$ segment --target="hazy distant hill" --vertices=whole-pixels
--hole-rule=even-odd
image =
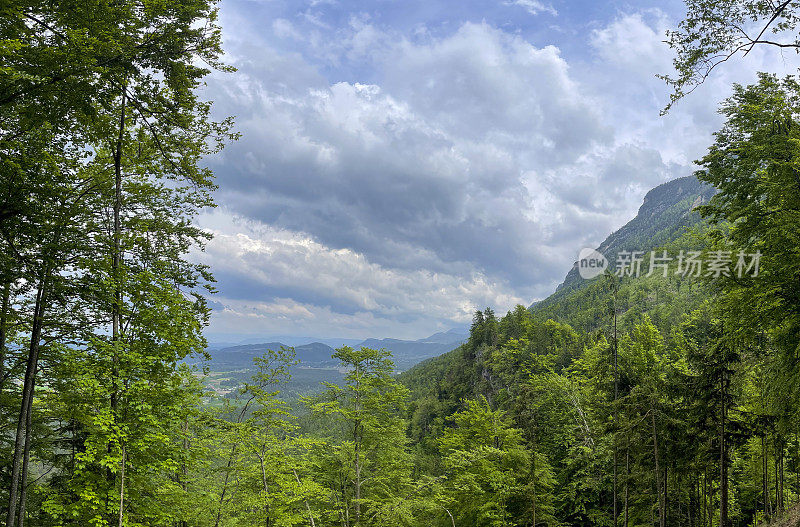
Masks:
[[[253,358],[261,356],[270,349],[278,351],[283,344],[279,342],[271,342],[267,343],[239,345],[208,351],[212,358],[209,364],[211,371],[227,371],[245,369],[251,369],[253,365]],[[335,349],[325,344],[319,343],[312,343],[295,347],[296,358],[300,361],[301,365],[319,367],[332,367],[336,365],[337,361],[331,357]]]
[[[467,329],[453,329],[446,332],[441,332],[415,341],[395,339],[368,339],[354,345],[358,347],[364,346],[379,349],[384,348],[392,352],[398,369],[406,369],[423,360],[449,351],[459,346],[468,336]],[[218,348],[208,347],[212,359],[208,365],[212,371],[229,371],[253,368],[252,358],[263,355],[269,349],[277,350],[285,343],[280,342],[268,342],[230,346]],[[316,368],[332,368],[338,365],[338,360],[331,358],[335,348],[323,343],[315,342],[308,344],[294,346],[296,357],[300,362],[299,367]]]
[[[456,329],[456,328],[443,332],[436,333],[426,338],[419,340],[415,342],[426,343],[451,344],[455,342],[461,342],[465,340],[469,337],[469,332],[466,327],[461,329]]]
[[[395,363],[399,369],[405,369],[425,359],[437,356],[452,350],[468,339],[468,330],[453,330],[446,332],[440,332],[423,339],[413,341],[394,339],[367,339],[358,345],[375,349],[385,348],[393,353]]]
[[[333,348],[337,348],[344,345],[348,345],[352,346],[360,343],[363,339],[334,338],[301,336],[279,335],[273,335],[257,337],[238,338],[234,335],[221,335],[212,333],[207,335],[208,343],[207,349],[212,350],[255,344],[271,343],[278,342],[288,346],[301,346],[313,343],[321,343],[329,346]]]

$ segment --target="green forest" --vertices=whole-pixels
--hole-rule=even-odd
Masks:
[[[252,376],[229,397],[214,396],[202,385],[203,371],[185,360],[204,358],[215,271],[191,258],[210,238],[193,220],[214,202],[215,178],[204,162],[238,137],[233,118],[215,120],[202,91],[206,75],[234,73],[224,60],[217,4],[208,0],[5,0],[0,6],[0,518],[8,526],[322,527],[409,526],[625,526],[746,527],[780,521],[800,499],[800,80],[763,72],[752,85],[736,85],[719,110],[725,120],[694,175],[681,179],[685,193],[655,189],[639,217],[609,239],[605,249],[724,255],[734,263],[716,272],[655,272],[646,258],[640,275],[610,270],[591,281],[579,280],[574,269],[552,297],[499,315],[489,306],[474,313],[468,343],[399,374],[388,351],[344,346],[335,351],[345,378],[299,397],[282,393],[296,360],[292,347],[273,350],[254,360]],[[686,0],[687,18],[668,35],[679,76],[664,79],[675,90],[669,106],[680,105],[725,58],[758,46],[798,46],[800,7],[796,2]],[[764,24],[761,37],[744,42],[736,30],[744,21]],[[736,256],[760,254],[759,268],[737,269]],[[789,43],[769,41],[774,33],[791,35]]]

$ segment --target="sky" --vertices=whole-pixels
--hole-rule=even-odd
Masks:
[[[216,208],[202,212],[197,223],[215,236],[197,259],[212,266],[219,292],[211,298],[212,320],[208,333],[211,340],[283,335],[353,338],[386,337],[414,339],[469,323],[475,310],[489,306],[501,314],[519,304],[527,305],[554,292],[582,247],[594,247],[635,215],[646,192],[660,183],[691,174],[723,120],[715,111],[734,83],[753,83],[756,71],[796,72],[796,57],[758,48],[745,59],[730,62],[664,117],[658,115],[668,100],[669,89],[655,74],[672,72],[672,53],[662,40],[684,15],[684,4],[674,1],[643,2],[542,0],[454,1],[426,0],[221,0],[220,13],[226,61],[238,71],[210,74],[203,96],[214,101],[214,116],[234,116],[240,139],[206,161],[217,176]]]

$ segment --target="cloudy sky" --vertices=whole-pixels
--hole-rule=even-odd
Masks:
[[[216,236],[201,259],[213,266],[220,290],[213,300],[212,338],[290,335],[415,338],[468,323],[475,308],[490,306],[502,313],[519,303],[526,305],[553,292],[582,247],[595,245],[634,216],[647,189],[690,172],[721,122],[715,110],[733,82],[752,82],[758,69],[789,73],[797,62],[793,55],[760,49],[722,70],[665,117],[658,117],[669,91],[654,75],[671,71],[671,53],[661,40],[683,15],[683,5],[677,1],[495,0],[464,2],[433,0],[221,0],[226,60],[239,71],[212,75],[206,90],[218,116],[234,115],[242,138],[208,161],[218,177],[217,209],[203,214],[198,222]]]

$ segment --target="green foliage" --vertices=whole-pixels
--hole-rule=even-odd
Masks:
[[[748,0],[685,0],[687,9],[685,18],[680,22],[677,29],[669,32],[667,42],[677,55],[673,61],[677,76],[660,76],[674,89],[665,113],[672,105],[701,85],[713,70],[737,55],[745,56],[757,46],[771,46],[776,48],[797,50],[800,45],[797,30],[800,15],[797,4],[789,0],[778,1]]]
[[[207,269],[186,259],[188,251],[202,247],[208,236],[193,224],[197,211],[212,205],[213,175],[200,161],[232,137],[229,120],[217,123],[209,119],[210,103],[201,100],[196,91],[210,67],[224,68],[217,59],[222,52],[214,2],[44,2],[24,0],[5,2],[0,10],[0,114],[4,125],[0,139],[0,245],[0,289],[9,294],[0,314],[0,396],[4,408],[1,434],[13,442],[1,464],[11,483],[2,487],[8,526],[29,522],[90,525],[127,524],[167,525],[174,521],[178,502],[185,498],[179,475],[186,462],[184,429],[199,402],[197,384],[177,363],[187,355],[203,353],[208,312],[203,296],[213,280]]]
[[[722,294],[720,299],[738,337],[752,342],[764,333],[782,352],[783,356],[796,356],[800,340],[800,311],[796,284],[800,277],[800,231],[798,224],[800,209],[800,128],[794,123],[800,113],[800,86],[794,77],[779,80],[773,75],[762,74],[758,84],[746,87],[735,86],[733,95],[722,107],[721,112],[727,119],[725,126],[716,134],[716,142],[700,162],[703,168],[697,176],[719,187],[720,192],[701,212],[727,228],[710,233],[720,250],[761,254],[758,277],[746,272],[742,277],[734,270],[717,284]]]
[[[522,444],[522,436],[519,430],[511,428],[503,412],[490,410],[487,400],[483,399],[467,401],[465,410],[451,415],[455,427],[446,430],[439,441],[445,475],[445,491],[449,503],[458,517],[475,526],[504,526],[516,524],[511,507],[512,501],[522,501],[525,484],[525,477],[530,469],[530,459]]]
[[[394,367],[389,352],[362,347],[356,350],[347,346],[336,350],[334,355],[348,371],[343,387],[328,383],[325,391],[306,400],[313,413],[329,418],[340,441],[322,460],[329,466],[338,468],[323,482],[334,498],[336,516],[347,525],[411,525],[413,501],[404,499],[411,491],[410,457],[406,449],[405,422],[403,418],[408,390],[391,377]]]

